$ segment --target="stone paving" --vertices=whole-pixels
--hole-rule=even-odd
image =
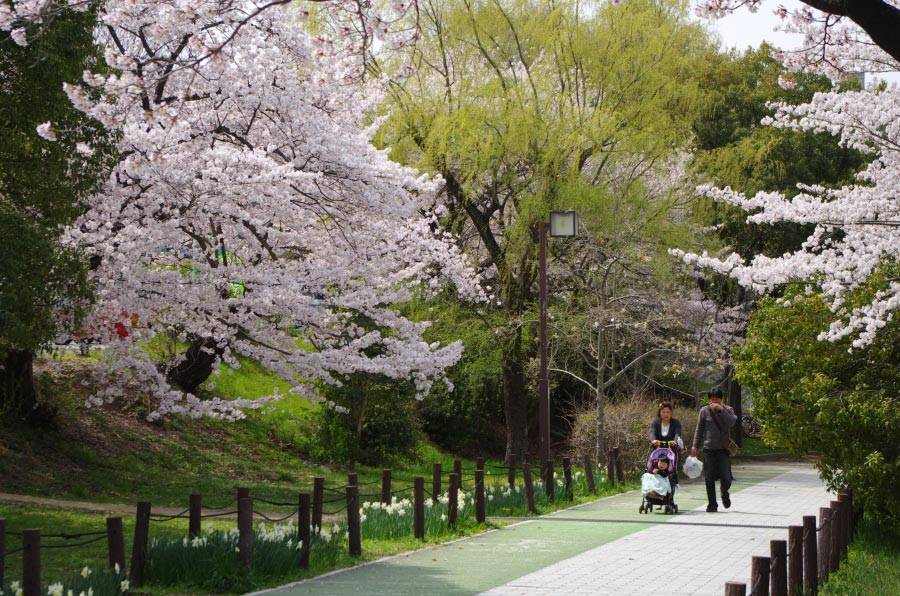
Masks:
[[[682,490],[675,494],[680,511],[677,515],[639,514],[640,495],[635,492],[610,497],[449,544],[419,550],[266,591],[267,596],[342,595],[534,596],[664,594],[674,596],[723,595],[726,581],[749,582],[752,556],[769,554],[770,540],[786,540],[788,525],[801,525],[803,515],[815,515],[833,499],[811,465],[804,463],[773,463],[736,466],[731,509],[706,514],[703,482],[682,480]]]

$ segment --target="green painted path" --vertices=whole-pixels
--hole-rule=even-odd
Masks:
[[[553,576],[541,578],[540,572],[606,545],[615,545],[626,536],[659,528],[661,524],[675,536],[686,536],[688,531],[705,533],[721,531],[721,524],[738,527],[745,526],[786,527],[787,523],[780,519],[766,521],[747,511],[742,519],[732,516],[733,524],[726,524],[730,514],[740,512],[742,492],[761,483],[766,484],[791,471],[793,466],[802,466],[809,476],[809,466],[804,464],[735,465],[736,480],[732,489],[735,506],[727,513],[707,514],[703,511],[706,501],[702,481],[682,479],[682,488],[675,496],[681,513],[667,516],[660,512],[642,515],[637,512],[641,501],[639,493],[633,492],[606,498],[476,536],[407,553],[259,593],[273,596],[417,595],[469,596],[505,586],[533,573],[537,587],[521,587],[503,594],[533,594],[533,589],[544,590],[552,588]],[[816,513],[819,502],[809,504],[808,514]],[[766,497],[762,497],[764,510]]]

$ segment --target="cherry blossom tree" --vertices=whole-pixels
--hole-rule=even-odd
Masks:
[[[410,33],[393,26],[411,6],[397,3],[376,14],[363,3],[328,2],[295,6],[286,1],[263,2],[108,0],[100,5],[98,39],[105,47],[106,66],[65,87],[73,104],[118,134],[120,159],[100,192],[91,198],[86,213],[68,233],[67,241],[90,248],[95,256],[97,305],[88,325],[104,339],[109,385],[91,400],[96,405],[115,398],[127,383],[136,383],[159,399],[150,419],[169,413],[240,418],[240,407],[257,407],[290,391],[316,399],[318,383],[335,383],[338,375],[361,372],[412,381],[420,396],[461,355],[461,344],[429,345],[421,337],[428,324],[402,318],[393,306],[453,282],[464,300],[481,298],[476,278],[449,236],[435,233],[433,205],[438,181],[393,163],[369,142],[379,120],[371,117],[382,96],[381,81],[367,74],[375,44],[389,47],[408,41]],[[260,400],[201,400],[196,387],[225,363],[238,367],[237,355],[252,358],[282,376],[287,386]],[[24,1],[0,4],[0,25],[24,43],[65,3]],[[188,347],[175,358],[158,363],[146,345],[163,336]],[[68,134],[49,122],[38,131],[47,138]],[[313,8],[324,15],[317,27],[303,27]],[[88,3],[68,2],[68,8],[81,9]]]
[[[786,284],[798,283],[823,291],[836,318],[818,337],[833,341],[843,337],[853,337],[853,347],[866,347],[900,307],[900,281],[888,275],[868,304],[847,306],[847,293],[864,285],[873,273],[896,261],[900,244],[900,204],[895,196],[900,170],[900,92],[895,86],[856,92],[816,94],[810,102],[799,106],[778,105],[775,115],[762,123],[792,129],[829,132],[839,139],[840,145],[857,150],[872,158],[858,174],[856,183],[835,188],[818,185],[799,185],[800,193],[789,199],[782,192],[760,192],[750,198],[729,188],[702,187],[702,191],[714,199],[736,205],[750,212],[748,222],[766,224],[792,222],[812,226],[813,230],[800,249],[777,257],[757,256],[748,262],[736,253],[721,257],[673,250],[686,261],[730,275],[745,286],[766,293]],[[893,2],[834,3],[809,1],[809,5],[825,9],[834,8],[834,12],[805,20],[810,35],[818,29],[822,45],[800,53],[795,65],[803,63],[832,72],[836,69],[871,70],[898,67],[894,49],[859,12],[862,7],[883,13],[885,20],[896,19],[897,9]],[[842,16],[850,17],[872,35],[866,40],[859,34],[836,34]],[[707,2],[706,7],[711,14],[729,10],[743,3]],[[844,16],[835,4],[845,7],[859,3],[852,13]],[[755,8],[758,2],[747,3]]]

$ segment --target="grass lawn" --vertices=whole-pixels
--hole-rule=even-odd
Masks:
[[[900,594],[900,535],[887,531],[878,523],[864,519],[860,525],[857,534],[848,549],[848,558],[819,590],[819,596],[862,596]]]

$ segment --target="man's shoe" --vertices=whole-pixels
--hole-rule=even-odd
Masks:
[[[728,493],[726,493],[722,495],[722,502],[725,508],[726,509],[730,508],[731,505],[730,496]]]
[[[717,512],[717,506],[709,505],[708,505],[706,509],[706,512]]]

